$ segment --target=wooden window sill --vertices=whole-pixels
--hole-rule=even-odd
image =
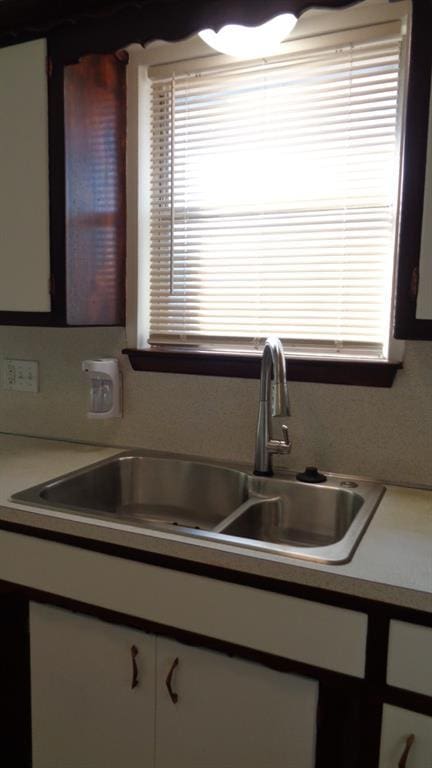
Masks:
[[[124,349],[123,353],[128,356],[132,367],[135,371],[146,371],[241,378],[260,378],[261,354],[253,354],[190,349],[181,349],[177,347],[154,347],[143,349]],[[322,360],[289,357],[286,361],[287,380],[309,382],[381,387],[392,387],[397,371],[403,367],[403,363],[390,363],[375,361]]]

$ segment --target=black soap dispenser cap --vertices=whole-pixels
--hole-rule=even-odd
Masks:
[[[307,466],[304,472],[298,473],[295,478],[301,482],[314,484],[326,482],[327,478],[326,476],[318,471],[317,467]]]

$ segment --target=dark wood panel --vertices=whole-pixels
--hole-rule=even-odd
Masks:
[[[0,694],[2,764],[12,768],[31,768],[31,719],[30,696],[30,656],[28,618],[28,603],[26,598],[18,594],[14,589],[9,589],[10,594],[0,595],[1,624],[0,643],[0,677],[1,681]],[[5,585],[2,585],[2,593]]]
[[[228,0],[190,0],[186,3],[175,0],[79,0],[65,0],[60,3],[54,3],[50,0],[1,0],[0,5],[0,44],[10,44],[21,40],[44,35],[54,30],[71,28],[76,45],[76,55],[109,51],[133,41],[142,42],[154,34],[153,21],[159,26],[162,39],[175,39],[208,26],[219,27],[228,22],[258,24],[279,13],[290,11],[299,15],[310,6],[342,7],[352,3],[345,0],[269,0],[265,3],[260,0]],[[75,28],[78,21],[84,26],[79,34]],[[95,41],[98,47],[94,48]]]
[[[389,639],[390,616],[375,608],[369,614],[367,640],[365,676],[370,682],[380,686],[385,685],[386,681],[388,649]]]
[[[66,286],[65,263],[65,233],[66,229],[65,214],[65,163],[64,140],[64,68],[62,63],[54,60],[52,53],[49,39],[47,45],[48,64],[47,68],[48,82],[48,132],[49,154],[49,187],[51,286],[51,325],[65,326],[66,321]]]
[[[377,763],[376,735],[380,727],[380,708],[376,704],[376,699],[370,699],[360,687],[354,694],[347,688],[336,687],[331,683],[321,680],[320,684],[317,719],[316,759],[315,768],[363,768],[367,766],[373,768]]]
[[[427,715],[427,716],[432,717],[432,698],[426,695],[416,693],[403,689],[395,688],[397,687],[387,686],[384,695],[385,702],[393,706]]]
[[[25,326],[53,326],[52,315],[53,314],[46,312],[4,311],[0,311],[0,325]]]
[[[64,80],[66,207],[66,297],[68,325],[124,325],[125,303],[125,226],[126,222],[125,177],[126,99],[126,56],[107,55],[86,56],[77,63],[65,67]]]

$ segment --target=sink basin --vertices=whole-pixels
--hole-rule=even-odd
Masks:
[[[211,541],[222,546],[227,544],[253,550],[329,563],[347,562],[351,557],[384,492],[384,488],[376,484],[330,475],[325,483],[315,486],[297,481],[292,473],[282,477],[256,477],[245,472],[199,461],[151,456],[135,451],[116,456],[83,469],[15,494],[11,500],[52,510],[69,511],[111,522],[117,528],[126,525],[141,529],[156,529],[163,535],[169,532]]]
[[[117,522],[145,526],[176,525],[198,529],[210,530],[247,499],[247,474],[238,471],[191,461],[150,457],[139,455],[122,455],[17,494],[12,499],[50,507],[72,510],[113,519]]]
[[[256,493],[258,483],[260,494],[264,492],[275,497],[251,503],[222,523],[219,530],[229,535],[253,539],[279,545],[291,544],[302,547],[319,547],[331,545],[341,540],[347,533],[363,504],[363,498],[356,492],[326,485],[309,485],[291,481],[251,481],[251,487]]]

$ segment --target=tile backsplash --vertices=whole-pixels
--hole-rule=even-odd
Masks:
[[[2,358],[39,360],[40,366],[40,393],[0,391],[0,431],[13,433],[126,446],[134,446],[200,455],[229,461],[252,462],[258,395],[258,380],[252,380],[170,374],[133,372],[121,350],[126,344],[123,329],[57,329],[0,327],[0,353]],[[316,384],[295,382],[289,385],[292,411],[289,424],[293,445],[292,454],[279,460],[294,470],[312,463],[327,471],[364,475],[388,481],[432,484],[432,342],[408,342],[404,365],[391,389]],[[87,382],[81,371],[81,360],[103,356],[119,357],[124,379],[124,416],[122,420],[97,421],[86,418]]]

